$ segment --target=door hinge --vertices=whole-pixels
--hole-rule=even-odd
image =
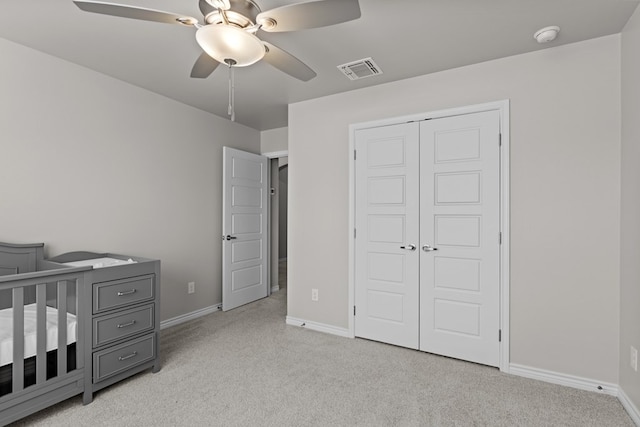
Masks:
[[[357,154],[355,153],[357,153],[355,149],[354,151],[354,162],[356,160],[357,156]]]
[[[356,237],[356,228],[354,228],[354,235],[353,236],[355,240]]]
[[[353,314],[355,317],[356,313],[356,307],[354,304],[353,309]]]
[[[499,243],[501,246],[502,242],[502,232],[499,232]]]
[[[501,342],[501,329],[499,329],[498,338],[499,342]]]
[[[501,148],[502,144],[502,135],[503,134],[499,133],[499,145]]]

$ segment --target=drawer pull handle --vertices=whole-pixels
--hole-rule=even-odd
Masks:
[[[137,352],[135,351],[129,355],[125,356],[122,356],[118,357],[119,362],[120,361],[124,361],[131,358],[135,357],[137,354]]]
[[[135,320],[131,320],[133,321],[127,323],[121,324],[117,324],[117,328],[123,328],[134,325],[136,322]]]
[[[121,291],[117,292],[118,297],[119,296],[123,296],[132,294],[136,292],[137,291],[134,287],[134,289],[127,291]]]

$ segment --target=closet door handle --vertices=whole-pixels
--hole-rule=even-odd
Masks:
[[[413,251],[417,248],[416,247],[414,244],[410,244],[405,246],[400,246],[401,250],[402,249]]]
[[[223,239],[228,241],[233,239],[237,239],[237,237],[229,235],[227,235],[223,237]]]
[[[426,252],[436,251],[439,249],[437,248],[431,247],[430,245],[426,244],[422,246],[422,250]]]

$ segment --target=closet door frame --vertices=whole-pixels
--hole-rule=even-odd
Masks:
[[[355,318],[354,314],[355,298],[355,214],[355,134],[357,130],[409,122],[440,118],[489,111],[498,111],[500,118],[501,149],[500,154],[500,231],[501,235],[500,258],[500,329],[501,333],[499,370],[508,373],[510,357],[509,349],[510,345],[509,298],[510,284],[509,280],[510,252],[510,196],[510,185],[509,180],[510,174],[509,99],[498,101],[416,114],[374,121],[353,124],[349,126],[349,214],[349,296],[348,315],[349,323],[348,332],[350,337],[355,338]]]

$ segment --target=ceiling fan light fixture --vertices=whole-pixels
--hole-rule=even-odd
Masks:
[[[196,40],[203,50],[210,56],[219,62],[224,63],[235,62],[234,67],[242,67],[251,65],[263,58],[265,54],[265,48],[262,42],[254,35],[238,27],[227,25],[207,25],[199,29],[196,33]]]

